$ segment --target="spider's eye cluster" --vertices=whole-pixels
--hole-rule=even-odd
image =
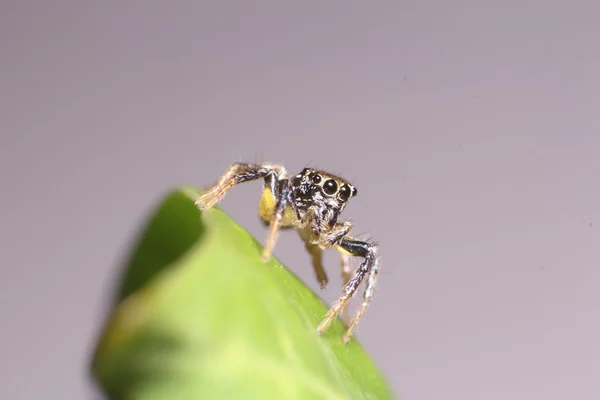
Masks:
[[[357,195],[357,189],[345,182],[336,179],[327,175],[322,175],[317,171],[306,168],[291,180],[291,184],[295,187],[300,187],[303,183],[308,183],[313,185],[317,185],[321,187],[324,194],[328,196],[336,196],[338,200],[345,202]]]

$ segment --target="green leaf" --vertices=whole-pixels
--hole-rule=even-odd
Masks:
[[[185,188],[168,194],[151,219],[140,239],[125,270],[113,309],[99,338],[92,365],[92,373],[103,391],[113,399],[151,400],[166,399],[194,399],[388,399],[394,397],[381,374],[355,338],[346,346],[342,340],[344,328],[339,319],[320,337],[315,329],[329,307],[294,275],[274,258],[265,264],[260,260],[262,245],[218,208],[202,213],[192,203],[199,192]]]

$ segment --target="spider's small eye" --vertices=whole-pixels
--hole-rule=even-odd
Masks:
[[[322,181],[322,177],[318,174],[314,174],[312,177],[312,181],[314,184],[318,184]]]
[[[299,176],[295,176],[292,180],[292,185],[296,187],[299,186],[300,186],[301,182],[301,177]]]
[[[357,194],[357,189],[354,187],[352,191],[352,197],[355,197]]]
[[[339,195],[340,200],[345,201],[347,201],[349,198],[351,194],[351,190],[348,185],[344,185],[340,188]]]
[[[332,195],[336,193],[338,186],[334,179],[329,179],[324,183],[323,188],[324,192],[329,195]]]

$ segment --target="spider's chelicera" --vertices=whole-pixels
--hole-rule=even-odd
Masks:
[[[264,178],[264,187],[259,206],[259,215],[264,222],[269,225],[269,232],[262,257],[264,262],[270,259],[279,229],[292,228],[297,230],[312,258],[312,264],[322,289],[326,287],[328,279],[322,264],[322,250],[335,247],[340,251],[344,284],[341,296],[327,313],[317,329],[322,334],[343,309],[347,329],[343,341],[347,343],[372,299],[379,268],[378,248],[375,243],[356,240],[349,236],[352,226],[351,221],[339,221],[339,217],[349,200],[357,195],[357,189],[345,179],[321,170],[306,168],[293,177],[289,177],[285,168],[279,165],[267,164],[233,163],[217,184],[196,199],[195,203],[202,210],[209,209],[219,202],[234,185],[241,183]],[[365,278],[366,284],[363,299],[355,317],[350,321],[345,308]],[[363,261],[355,271],[350,270],[350,256],[362,257]]]

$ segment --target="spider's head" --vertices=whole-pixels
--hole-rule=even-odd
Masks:
[[[350,183],[347,180],[324,171],[309,168],[305,168],[297,175],[291,179],[294,200],[298,209],[305,210],[312,206],[323,208],[331,209],[338,214],[342,211],[349,200],[357,195],[357,189]]]

